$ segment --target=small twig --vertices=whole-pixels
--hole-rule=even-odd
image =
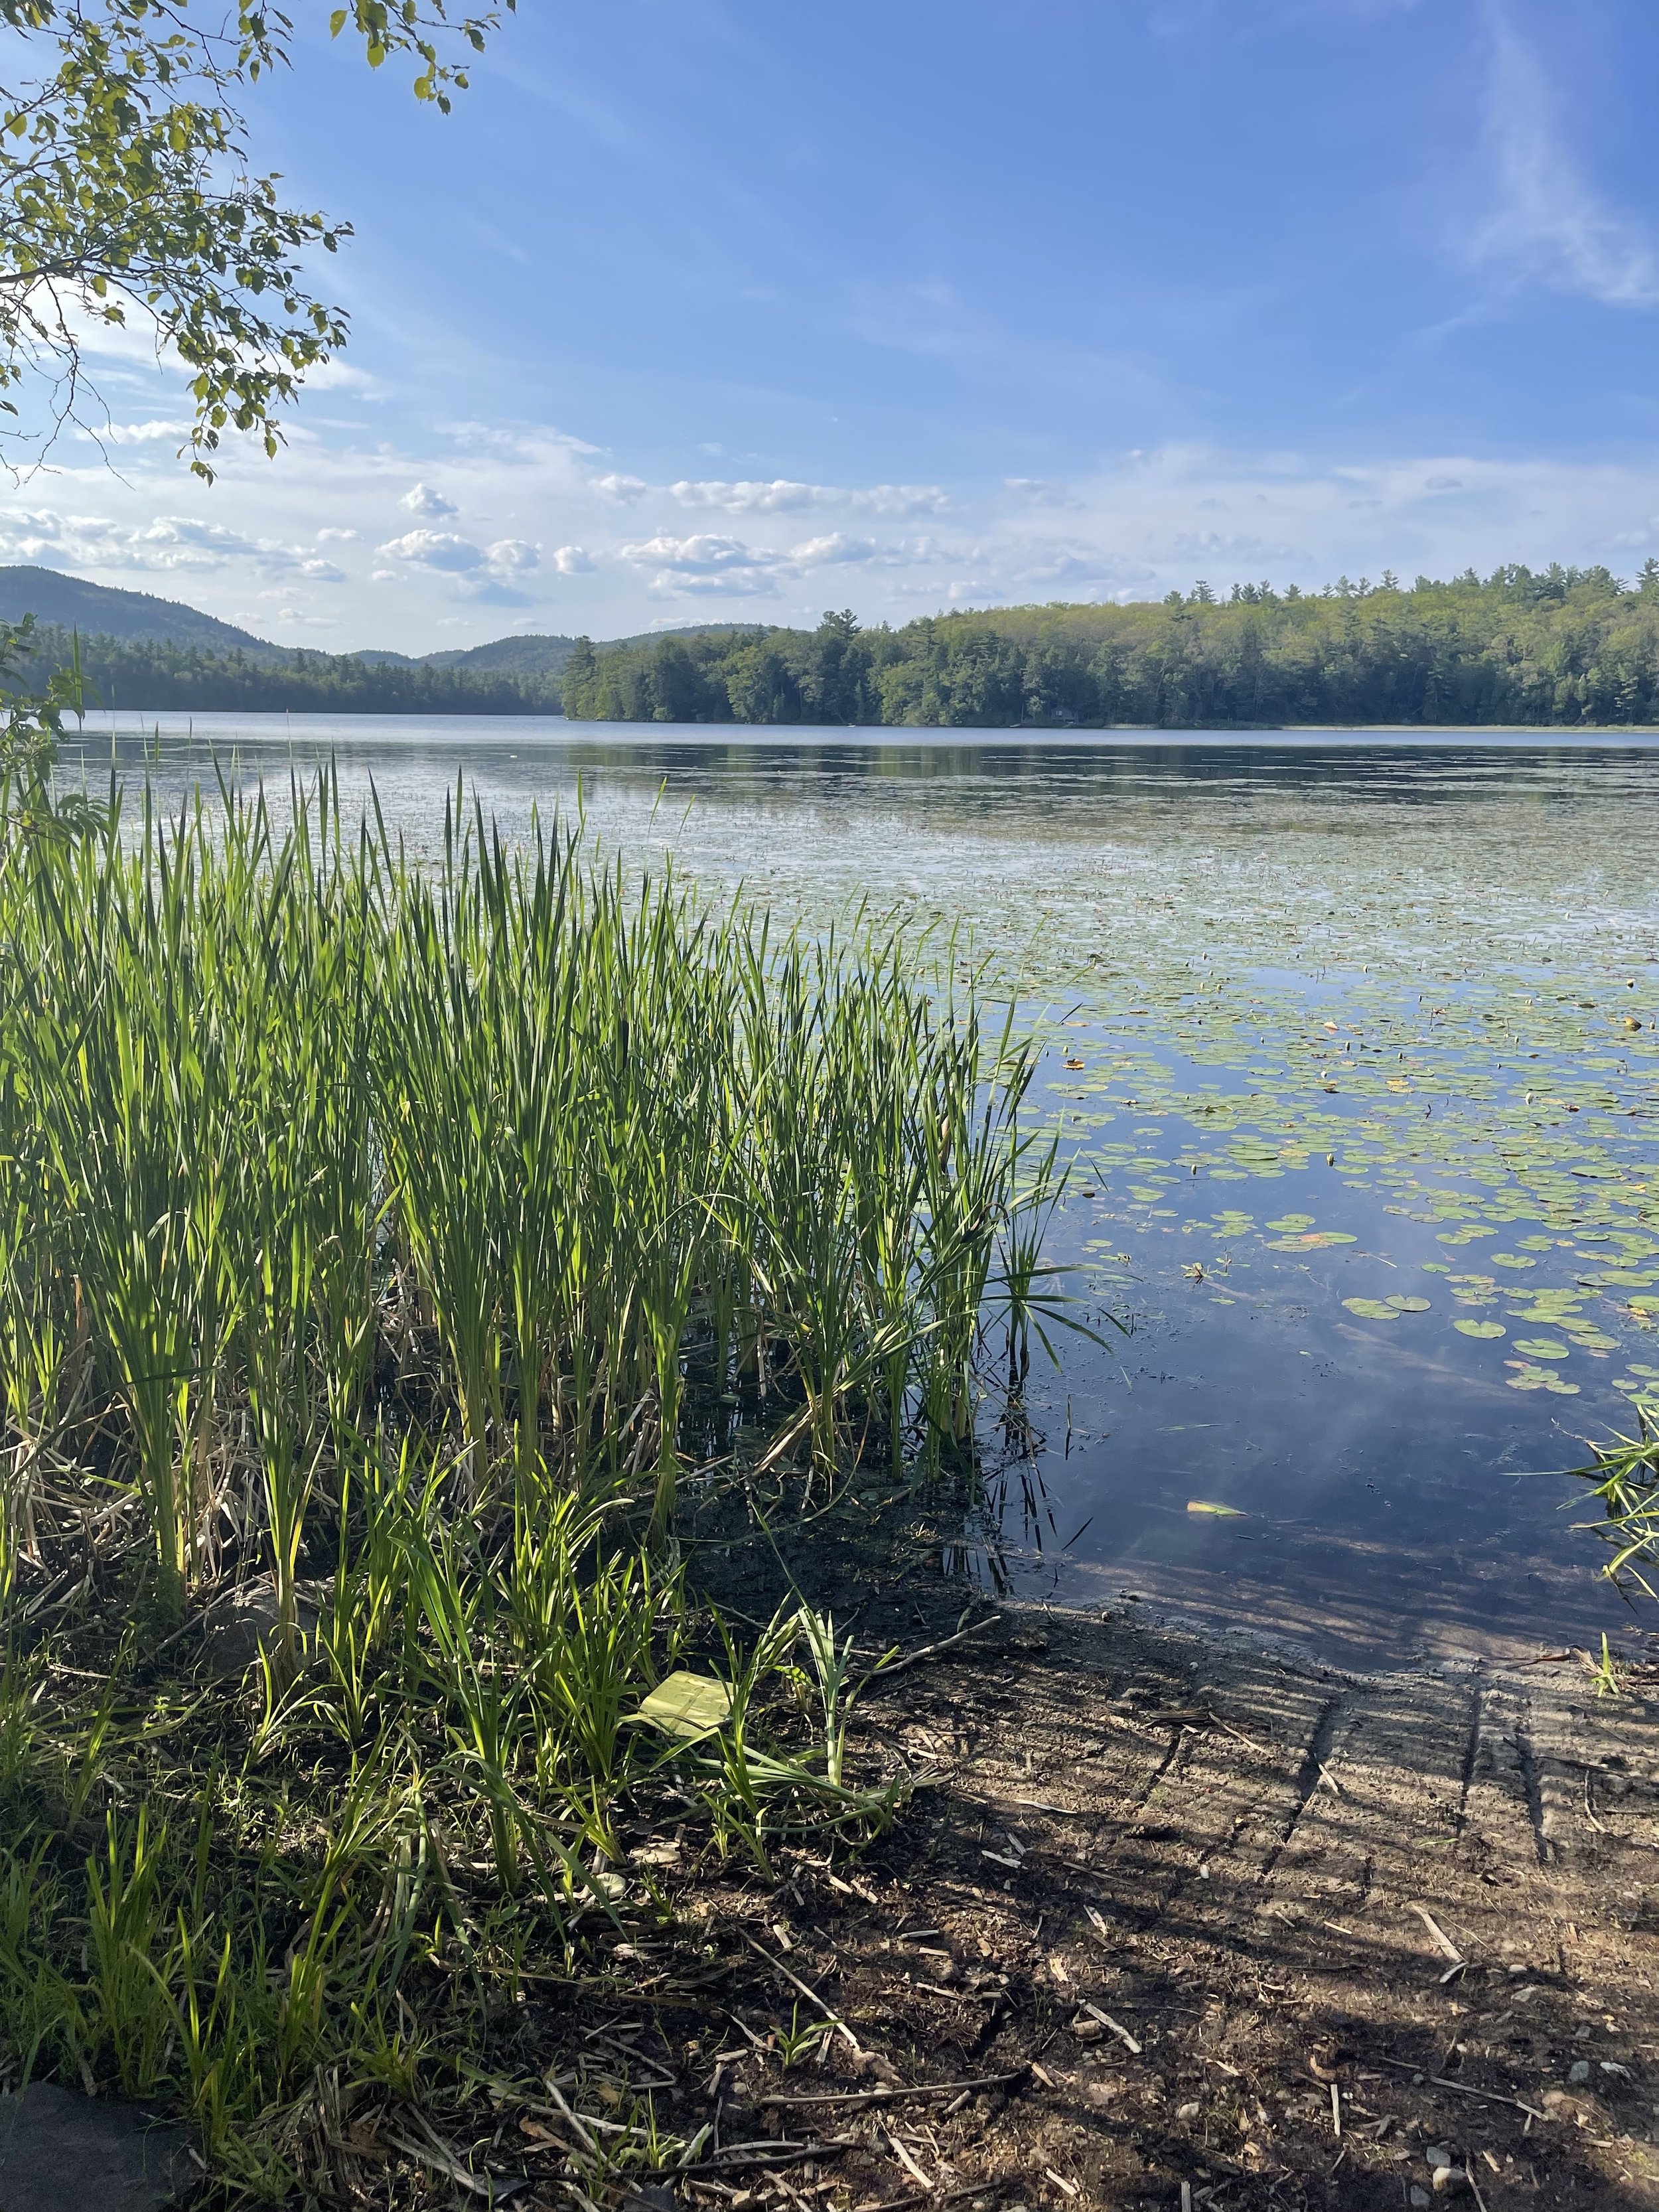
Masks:
[[[586,2124],[570,2106],[550,2075],[544,2079],[544,2085],[553,2105],[576,2136],[578,2140],[592,2156],[598,2156],[598,2148]]]
[[[1383,2057],[1377,2062],[1404,2072],[1424,2075],[1425,2080],[1435,2086],[1485,2101],[1504,2105],[1521,2111],[1531,2118],[1541,2120],[1545,2116],[1541,2112],[1515,2097],[1486,2091],[1436,2075],[1427,2075],[1421,2067],[1412,2063]]]
[[[984,1633],[989,1629],[1001,1625],[1001,1615],[994,1613],[986,1619],[942,1640],[921,1648],[888,1664],[878,1662],[866,1680],[867,1683],[884,1681],[914,1666],[933,1658]]]
[[[1421,1919],[1441,1953],[1456,1966],[1465,1964],[1462,1955],[1426,1909],[1419,1905],[1413,1905],[1408,1909]]]
[[[675,2175],[759,2171],[781,2165],[837,2155],[852,2146],[854,2137],[826,2139],[792,2145],[769,2141],[760,2143],[727,2146],[718,2156],[672,2169]],[[763,2152],[762,2156],[740,2156],[737,2153]]]
[[[937,2188],[937,2181],[927,2174],[898,2137],[887,2134],[885,2139],[893,2154],[931,2196]]]
[[[1265,1755],[1271,1751],[1271,1746],[1263,1745],[1211,1711],[1209,1717],[1212,1724],[1252,1749]]]
[[[1596,1817],[1592,1807],[1590,1771],[1586,1766],[1583,1778],[1584,1817],[1594,1832],[1599,1834],[1606,1832],[1605,1827]]]
[[[908,2209],[928,2203],[936,2205],[948,2204],[966,2197],[995,2194],[1010,2185],[1007,2182],[993,2179],[959,2185],[946,2191],[933,2193],[927,2199],[913,2195],[882,2200],[871,2200],[854,2207],[853,2212],[908,2212]]]
[[[495,2203],[535,2185],[527,2176],[515,2175],[477,2174],[465,2166],[426,2128],[416,2113],[415,2119],[428,2139],[427,2146],[389,2132],[386,2140],[426,2168],[443,2172],[458,2185]]]
[[[1143,2054],[1143,2046],[1122,2025],[1091,2001],[1085,2000],[1082,2009],[1103,2025],[1128,2048],[1132,2054],[1139,2056]]]
[[[1009,2072],[938,2084],[887,2086],[864,2091],[814,2094],[798,2097],[773,2093],[757,2100],[760,2107],[805,2107],[835,2104],[849,2106],[865,2104],[878,2104],[913,2098],[929,2098],[1006,2085],[1018,2080],[1030,2069],[1024,2066]]]
[[[854,2053],[861,2053],[861,2048],[853,2033],[838,2014],[807,1984],[765,1949],[746,1929],[739,1928],[738,1933],[765,1962],[811,2002],[836,2029]]]

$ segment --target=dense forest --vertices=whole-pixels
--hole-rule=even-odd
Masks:
[[[300,650],[275,652],[264,658],[153,640],[82,636],[78,647],[88,708],[121,711],[263,711],[500,714],[556,713],[561,704],[557,678],[544,673],[362,659]],[[52,671],[70,665],[75,645],[70,630],[40,625],[25,637],[6,680],[14,691],[41,690]]]
[[[851,613],[828,613],[816,631],[757,628],[599,649],[580,640],[563,673],[564,712],[591,720],[942,726],[1278,726],[1298,725],[1613,725],[1659,722],[1659,562],[1650,560],[1633,586],[1602,568],[1502,567],[1484,580],[1471,571],[1449,582],[1340,581],[1318,595],[1244,584],[1221,599],[1205,583],[1155,603],[1030,606],[924,617],[899,629],[860,629]]]

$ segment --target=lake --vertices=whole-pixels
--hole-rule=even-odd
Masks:
[[[1015,1005],[1042,1048],[1033,1112],[1060,1121],[1075,1169],[1049,1252],[1104,1347],[1060,1331],[1027,1393],[1030,1434],[1006,1440],[987,1509],[962,1534],[960,1567],[992,1587],[1068,1604],[1160,1607],[1308,1642],[1336,1658],[1394,1662],[1480,1651],[1516,1657],[1646,1630],[1598,1575],[1604,1550],[1559,1473],[1636,1418],[1630,1401],[1659,1385],[1659,745],[1641,734],[1560,738],[1523,732],[1120,733],[691,730],[532,720],[163,715],[138,732],[88,732],[70,773],[140,772],[174,797],[220,767],[276,787],[331,756],[350,808],[376,793],[390,829],[431,852],[457,775],[509,836],[562,807],[607,846],[819,928],[855,903],[933,932],[933,951]]]

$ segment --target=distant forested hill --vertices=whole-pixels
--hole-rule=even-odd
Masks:
[[[294,711],[298,712],[507,714],[557,713],[561,698],[556,678],[490,672],[388,659],[365,659],[302,651],[283,651],[276,658],[258,658],[240,650],[225,653],[173,643],[82,635],[78,644],[88,707],[127,712]],[[53,669],[69,665],[74,642],[69,630],[41,625],[31,634],[9,680],[10,689],[40,690]]]
[[[31,615],[41,625],[128,641],[173,642],[222,653],[240,653],[252,658],[280,657],[283,650],[247,632],[179,602],[96,584],[52,570],[21,566],[0,566],[0,624],[16,624]]]
[[[897,629],[860,630],[851,615],[827,615],[816,631],[750,628],[597,648],[581,641],[564,668],[564,712],[580,719],[973,727],[1029,726],[1268,727],[1300,725],[1644,724],[1659,721],[1659,563],[1650,560],[1633,586],[1603,569],[1502,568],[1484,580],[1471,571],[1449,582],[1339,584],[1319,595],[1248,584],[1221,600],[1206,585],[1156,603],[1031,606],[925,617]]]
[[[35,631],[11,679],[12,688],[38,688],[53,669],[68,664],[77,634],[89,704],[125,711],[297,711],[507,714],[558,712],[561,671],[585,641],[558,635],[517,635],[471,647],[442,649],[418,658],[377,648],[344,655],[277,646],[179,602],[111,587],[39,567],[0,565],[0,631],[33,617]],[[666,634],[717,638],[734,634],[739,626],[716,623]],[[662,632],[614,641],[622,649],[641,647]]]
[[[566,635],[526,635],[507,637],[473,647],[443,649],[422,657],[423,665],[492,673],[559,676],[583,641]],[[690,626],[672,631],[645,633],[610,641],[605,648],[608,651],[648,645],[662,635],[712,637],[750,633],[753,626],[718,623]]]

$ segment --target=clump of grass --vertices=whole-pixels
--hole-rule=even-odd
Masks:
[[[1602,1518],[1586,1525],[1602,1537],[1613,1549],[1602,1572],[1623,1589],[1638,1589],[1650,1599],[1659,1597],[1650,1576],[1659,1570],[1659,1403],[1638,1399],[1633,1402],[1638,1427],[1635,1437],[1617,1437],[1596,1449],[1591,1466],[1573,1471],[1590,1484],[1590,1495],[1602,1505]]]
[[[866,1839],[895,1817],[901,1790],[848,1747],[854,1655],[830,1618],[789,1609],[744,1644],[689,1590],[677,1538],[718,1426],[721,1478],[823,1503],[863,1463],[917,1483],[973,1460],[987,1327],[1000,1319],[1013,1378],[1044,1313],[1039,1236],[1055,1186],[1054,1152],[1020,1128],[1028,1060],[967,1001],[930,994],[890,941],[771,942],[763,919],[600,864],[558,824],[508,850],[457,787],[437,867],[411,866],[376,823],[346,826],[330,784],[291,792],[287,823],[229,787],[163,822],[149,803],[53,810],[33,769],[0,787],[0,2029],[10,2068],[173,2100],[192,2117],[218,2185],[254,2200],[328,2186],[344,2086],[412,2104],[514,2039],[510,1999],[524,1975],[576,1978],[621,1917],[668,1909],[625,1869],[630,1840],[664,1820],[769,1878],[781,1838]],[[651,1726],[640,1708],[664,1675],[687,1664],[721,1678],[724,1720],[690,1740]]]

